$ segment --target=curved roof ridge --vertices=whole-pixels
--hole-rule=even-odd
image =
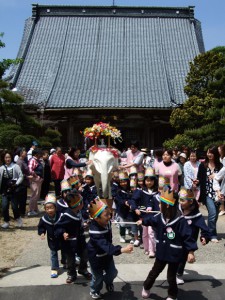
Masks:
[[[31,42],[31,41],[35,26],[35,20],[32,18],[30,17],[25,20],[25,24],[23,34],[21,43],[17,54],[17,58],[20,58],[24,60],[28,51],[29,46]],[[20,64],[16,65],[14,65],[9,75],[13,75],[13,79],[11,81],[13,86],[14,85],[15,85],[19,75],[19,73],[23,65],[23,60]]]

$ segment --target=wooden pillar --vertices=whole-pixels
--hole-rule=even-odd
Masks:
[[[154,141],[155,137],[155,130],[153,127],[151,131],[150,129],[150,142],[149,147],[150,149],[154,149],[155,147],[155,139]]]
[[[73,145],[74,143],[74,129],[75,131],[74,125],[74,121],[72,116],[69,116],[68,126],[67,137],[67,141],[68,145]]]

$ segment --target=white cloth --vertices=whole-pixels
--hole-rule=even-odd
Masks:
[[[215,173],[215,176],[213,180],[213,187],[214,191],[218,191],[218,189],[221,193],[221,194],[225,195],[225,167],[224,167],[217,173]]]

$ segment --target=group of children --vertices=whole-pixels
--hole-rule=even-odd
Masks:
[[[89,181],[81,185],[78,175],[71,176],[68,180],[61,181],[61,199],[57,200],[53,194],[48,194],[44,203],[45,213],[38,224],[38,232],[42,239],[46,234],[51,254],[51,278],[57,278],[59,266],[58,257],[58,250],[61,250],[62,262],[67,268],[68,276],[66,282],[73,283],[77,277],[75,258],[77,254],[80,258],[78,273],[90,280],[90,296],[94,299],[102,298],[101,292],[104,281],[108,292],[114,292],[113,280],[118,274],[114,263],[113,256],[133,252],[133,246],[139,246],[140,242],[138,234],[141,234],[145,254],[156,258],[153,267],[143,284],[142,297],[146,299],[150,297],[150,290],[159,274],[168,264],[167,278],[169,286],[167,300],[177,299],[178,290],[177,285],[184,283],[182,275],[187,261],[191,263],[195,261],[194,251],[196,251],[199,232],[201,230],[200,241],[204,245],[210,240],[208,229],[200,212],[192,191],[182,187],[177,195],[170,188],[168,178],[155,176],[153,168],[147,168],[144,174],[139,174],[131,169],[129,175],[124,171],[114,172],[112,186],[113,204],[112,209],[99,199],[93,188],[94,184],[92,174],[87,174]],[[113,219],[119,226],[121,244],[126,242],[126,229],[129,223],[134,239],[125,247],[112,245],[112,234],[111,223]],[[84,230],[89,222],[89,240],[86,244]],[[91,273],[87,270],[88,260],[90,265]]]
[[[145,173],[137,171],[135,167],[131,167],[129,175],[124,171],[114,173],[112,188],[112,192],[114,203],[113,207],[115,211],[116,220],[123,223],[119,225],[120,235],[120,242],[122,243],[126,242],[126,238],[125,234],[130,231],[125,229],[129,226],[125,222],[135,222],[149,213],[155,213],[159,212],[159,199],[160,191],[164,185],[168,185],[169,183],[168,179],[160,176],[159,179],[155,174],[153,168],[149,167],[145,170]],[[155,258],[155,239],[154,232],[151,226],[138,226],[135,224],[130,226],[130,230],[134,238],[129,242],[134,244],[135,248],[139,246],[144,249],[144,253],[151,258]]]

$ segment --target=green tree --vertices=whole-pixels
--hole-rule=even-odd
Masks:
[[[179,134],[174,137],[174,139],[166,141],[163,145],[174,144],[183,138],[186,142],[185,144],[191,147],[207,148],[210,144],[219,144],[225,141],[225,132],[224,128],[225,120],[225,47],[218,47],[198,56],[190,64],[190,71],[187,76],[186,80],[187,84],[184,89],[186,93],[189,97],[182,106],[173,110],[170,118],[170,122],[173,127],[176,128]]]
[[[198,148],[198,144],[195,139],[192,138],[184,134],[178,134],[173,138],[175,139],[166,140],[163,145],[166,149],[172,149],[176,147],[180,148],[180,150],[182,146],[185,145],[189,146],[191,149],[195,149]]]
[[[35,132],[37,128],[40,128],[40,123],[34,118],[26,113],[24,105],[24,100],[19,94],[14,92],[9,89],[9,83],[4,79],[4,75],[7,69],[12,65],[22,61],[19,59],[11,60],[13,59],[3,59],[0,63],[0,148],[6,148],[11,149],[17,146],[26,146],[30,145],[33,139],[34,139],[33,132]],[[6,47],[2,41],[3,33],[0,33],[0,48]]]
[[[61,141],[61,133],[57,130],[49,128],[47,128],[44,133],[44,136],[41,136],[39,139],[40,145],[43,147],[55,147],[60,145]]]
[[[187,84],[184,89],[185,92],[189,98],[185,101],[183,105],[173,110],[170,117],[170,124],[180,133],[184,132],[184,129],[189,129],[197,127],[203,125],[209,120],[205,119],[205,111],[212,107],[212,100],[215,95],[215,89],[209,84],[215,80],[215,74],[218,69],[225,67],[225,56],[221,53],[217,53],[212,50],[205,53],[199,55],[195,58],[193,62],[190,62],[190,70],[186,78],[186,82]]]
[[[190,130],[185,130],[185,134],[194,139],[197,139],[200,147],[206,148],[212,144],[218,145],[225,142],[225,132],[224,128],[225,122],[225,68],[219,68],[215,73],[214,80],[208,83],[211,90],[212,88],[215,96],[212,100],[212,106],[205,110],[204,118],[205,120],[205,124],[197,128]]]

